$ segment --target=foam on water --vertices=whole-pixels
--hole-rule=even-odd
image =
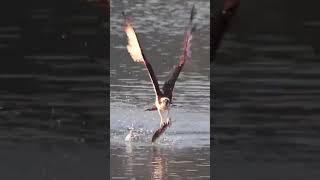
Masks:
[[[190,147],[209,146],[210,142],[210,125],[209,116],[203,113],[183,112],[172,110],[174,112],[171,112],[173,118],[172,125],[162,134],[157,142],[157,144],[165,145],[186,146]],[[132,108],[131,110],[125,108],[121,109],[115,108],[111,108],[111,120],[110,125],[111,133],[111,137],[110,139],[111,143],[119,144],[123,144],[127,135],[129,134],[128,128],[133,128],[133,132],[136,134],[139,134],[139,139],[131,141],[134,143],[138,142],[147,145],[151,144],[151,138],[153,134],[159,127],[159,118],[157,112],[144,112],[144,111]]]

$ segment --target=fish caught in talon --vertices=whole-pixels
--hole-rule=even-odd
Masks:
[[[149,77],[153,86],[155,94],[155,104],[150,108],[148,108],[144,111],[153,111],[157,110],[159,114],[160,118],[160,127],[155,133],[152,138],[153,143],[170,125],[169,110],[172,103],[173,91],[174,87],[179,75],[183,68],[185,64],[187,59],[191,57],[191,42],[195,28],[193,21],[195,14],[195,7],[193,6],[191,10],[191,13],[188,25],[186,29],[185,34],[183,45],[183,51],[181,56],[179,57],[179,61],[177,65],[173,67],[173,70],[168,80],[164,84],[161,91],[160,89],[157,78],[151,65],[146,58],[140,43],[132,25],[129,19],[123,14],[125,17],[124,30],[127,36],[128,43],[127,48],[129,54],[135,63],[139,63],[144,65],[148,72]]]
[[[171,117],[169,122],[165,122],[161,127],[156,130],[152,137],[152,141],[151,139],[152,143],[153,143],[164,133],[167,128],[171,126]]]

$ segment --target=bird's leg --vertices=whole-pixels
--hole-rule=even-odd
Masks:
[[[172,123],[171,122],[171,118],[169,116],[167,119],[167,122],[166,122],[168,125],[170,127]]]
[[[160,126],[161,128],[164,123],[163,119],[163,115],[161,111],[161,110],[158,109],[158,112],[160,116]]]
[[[169,109],[167,110],[166,119],[166,123],[169,124],[171,119],[169,116]]]

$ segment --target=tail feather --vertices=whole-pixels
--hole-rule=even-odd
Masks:
[[[158,107],[155,106],[145,109],[145,111],[154,111],[158,109],[156,108]]]

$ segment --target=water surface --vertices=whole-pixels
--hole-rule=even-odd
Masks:
[[[111,51],[110,75],[111,89],[110,100],[111,106],[110,110],[111,156],[111,179],[185,179],[197,179],[201,178],[209,179],[210,155],[209,151],[210,147],[210,114],[209,53],[209,2],[175,1],[167,2],[142,0],[133,2],[129,1],[111,1]],[[159,126],[160,118],[157,112],[144,112],[144,109],[152,105],[154,101],[154,92],[146,71],[143,66],[132,61],[126,49],[126,37],[122,29],[123,19],[121,12],[125,11],[131,18],[147,58],[153,67],[161,86],[167,78],[173,66],[177,63],[182,50],[183,37],[190,13],[191,8],[194,3],[198,12],[195,19],[198,29],[195,34],[192,46],[192,58],[188,60],[175,86],[172,110],[169,112],[173,120],[172,125],[159,140],[157,144],[151,145],[152,134]],[[140,141],[128,143],[124,142],[128,127],[143,131],[143,137]]]

